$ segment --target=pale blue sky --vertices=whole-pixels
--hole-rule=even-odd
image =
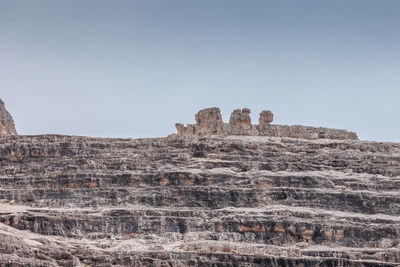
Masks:
[[[224,120],[228,122],[231,111],[236,108],[249,107],[252,111],[253,124],[258,122],[258,113],[264,109],[273,110],[276,124],[297,124],[349,129],[357,132],[361,139],[400,142],[400,0],[343,0],[327,1],[251,0],[247,1],[225,0],[145,0],[141,1],[71,0],[0,0],[0,94],[13,116],[20,134],[52,133],[112,137],[144,137],[165,136],[175,131],[174,122],[193,123],[195,113],[202,108],[217,106],[221,108]]]

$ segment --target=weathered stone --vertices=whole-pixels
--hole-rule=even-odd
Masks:
[[[176,124],[178,136],[185,136],[198,135],[202,136],[217,135],[223,136],[236,135],[259,136],[288,137],[293,138],[310,139],[308,140],[321,139],[358,140],[357,134],[346,130],[317,127],[302,126],[296,125],[293,126],[270,124],[273,120],[273,115],[271,111],[262,111],[260,114],[259,125],[252,125],[250,117],[250,109],[246,108],[241,110],[237,109],[232,112],[229,123],[223,123],[219,108],[211,108],[209,109],[205,109],[196,114],[196,125],[189,125],[185,127],[183,124]]]
[[[201,110],[195,115],[196,125],[188,125],[185,127],[184,125],[179,123],[175,124],[179,136],[190,135],[199,135],[203,136],[218,135],[223,135],[223,131],[224,125],[221,114],[219,108],[213,107],[215,108],[209,108]]]
[[[313,127],[297,125],[289,126],[285,125],[281,125],[269,124],[259,128],[259,135],[264,136],[285,137],[307,139],[311,140],[318,139],[326,139],[349,140],[359,140],[356,133],[340,129],[335,129],[319,127]]]
[[[0,138],[1,138],[12,135],[17,135],[17,132],[15,128],[14,121],[12,117],[8,111],[6,110],[4,102],[0,99]]]
[[[268,110],[265,110],[260,113],[259,124],[262,127],[269,124],[273,121],[273,114],[272,112]]]
[[[222,127],[223,123],[221,114],[219,108],[213,107],[215,108],[210,108],[204,109],[200,111],[195,115],[196,125],[196,130],[198,135],[217,135],[222,133]]]
[[[184,125],[180,123],[176,123],[175,126],[177,130],[179,136],[180,135],[185,135],[185,129]]]
[[[206,265],[231,266],[235,264],[257,266],[279,266],[283,264],[313,266],[318,264],[329,265],[361,266],[373,260],[375,266],[386,266],[387,262],[400,263],[399,235],[400,231],[400,199],[394,192],[399,189],[400,165],[400,145],[395,143],[381,143],[350,140],[310,140],[258,136],[203,137],[193,136],[146,139],[108,139],[53,135],[21,136],[0,141],[0,263],[12,263],[17,266],[31,265],[50,266],[71,266],[79,264],[92,266],[127,265],[152,265],[156,262],[169,266]]]
[[[197,126],[208,132],[221,122],[219,110],[199,113],[196,125],[176,125],[180,136],[172,135],[166,138],[140,139],[117,139],[54,135],[20,136],[0,139],[0,266],[257,266],[396,266],[400,264],[400,179],[400,144],[360,141],[350,138],[341,130],[300,126],[266,125],[258,132],[256,124],[240,133],[253,136],[200,136]],[[237,133],[238,128],[226,122],[222,127],[222,133]]]
[[[250,111],[248,108],[245,108],[241,110],[239,109],[237,109],[233,111],[230,117],[229,124],[230,124],[238,128],[246,129],[251,128],[251,124]]]

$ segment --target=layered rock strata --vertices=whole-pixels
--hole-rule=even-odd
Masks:
[[[231,115],[229,123],[223,123],[219,108],[214,107],[202,110],[195,115],[196,121],[195,125],[190,124],[186,126],[179,123],[176,124],[177,131],[179,136],[185,136],[196,135],[200,136],[217,135],[223,136],[236,135],[259,136],[288,137],[314,140],[315,139],[335,139],[344,140],[346,139],[357,140],[358,138],[356,133],[345,130],[320,127],[315,127],[295,125],[293,126],[270,124],[273,120],[273,114],[271,111],[265,110],[260,113],[259,124],[257,125],[251,125],[250,110],[247,108],[234,110]],[[198,117],[205,118],[207,123],[203,123],[201,119],[199,124]]]
[[[0,99],[0,138],[3,138],[7,136],[13,135],[17,135],[17,132],[15,128],[14,121],[12,117],[8,111],[6,110],[4,102]]]
[[[400,263],[400,144],[367,142],[354,140],[311,140],[256,136],[193,136],[152,139],[108,139],[52,135],[10,137],[0,142],[0,266],[7,266],[395,266]]]
[[[400,144],[359,141],[349,138],[334,140],[323,137],[314,139],[244,135],[254,128],[249,119],[250,109],[234,110],[228,127],[223,123],[218,108],[198,112],[190,134],[185,133],[189,128],[180,129],[183,133],[165,138],[141,139],[111,139],[56,135],[26,136],[8,135],[0,140],[0,266],[224,266],[400,266]],[[261,112],[259,127],[272,127],[272,112]],[[243,135],[225,136],[227,131],[237,131]]]

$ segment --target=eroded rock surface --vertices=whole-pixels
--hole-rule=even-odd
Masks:
[[[17,132],[15,128],[14,121],[12,117],[8,111],[6,110],[4,102],[0,99],[0,138],[3,138],[7,136],[13,135],[17,135]]]
[[[250,109],[246,108],[242,109],[243,110],[238,109],[234,110],[231,115],[230,118],[229,124],[230,124],[235,127],[242,128],[250,128],[251,126],[251,119],[249,113],[250,115]]]
[[[16,136],[0,140],[0,266],[304,266],[398,266],[400,262],[400,144],[326,139],[311,140],[260,136],[189,136],[152,139],[109,139],[53,135],[37,136]],[[218,131],[220,118],[213,110],[208,115],[200,114],[199,121]]]
[[[262,127],[269,124],[273,121],[273,113],[271,111],[267,110],[263,110],[260,114],[259,122],[259,126]]]
[[[346,130],[320,127],[314,127],[297,125],[291,126],[284,125],[270,124],[273,120],[273,114],[271,111],[265,110],[260,113],[259,124],[257,125],[251,125],[250,110],[247,108],[234,110],[231,115],[229,123],[223,123],[219,108],[210,108],[199,111],[196,115],[196,124],[194,125],[190,124],[186,126],[182,124],[178,123],[176,125],[178,136],[194,136],[192,135],[203,136],[215,135],[224,136],[236,135],[257,136],[286,137],[314,140],[321,139],[358,140],[357,134]]]

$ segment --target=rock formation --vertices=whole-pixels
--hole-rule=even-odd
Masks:
[[[251,128],[251,119],[249,113],[250,115],[250,109],[246,108],[242,109],[243,110],[238,109],[234,110],[231,115],[230,118],[229,124],[230,124],[235,127],[240,128],[247,129]]]
[[[196,123],[196,125],[198,125],[199,134],[202,135],[216,135],[221,133],[222,131],[222,127],[223,123],[219,108],[208,108],[210,109],[205,109],[198,112],[195,117]]]
[[[268,110],[265,110],[260,113],[259,123],[259,127],[263,127],[269,124],[273,121],[273,114],[272,112]]]
[[[223,128],[224,124],[222,118],[219,108],[213,107],[214,108],[209,108],[201,110],[195,115],[196,125],[187,125],[186,127],[182,124],[178,123],[175,125],[177,129],[179,135],[200,135],[204,136],[213,135],[221,135],[223,132]]]
[[[326,131],[317,139],[238,135],[224,137],[220,131],[230,131],[231,124],[223,124],[218,108],[199,112],[194,126],[180,128],[182,135],[172,135],[166,138],[130,139],[97,138],[55,135],[21,136],[0,139],[0,266],[304,266],[399,266],[400,260],[400,144],[369,142],[346,138],[342,140],[327,139],[331,133]],[[308,132],[307,128],[274,128],[270,128],[285,131],[275,135]]]
[[[4,102],[0,99],[0,138],[1,138],[12,135],[17,135],[17,132],[15,128],[14,122],[12,117],[6,109],[5,106]]]
[[[234,110],[231,115],[229,123],[223,123],[219,108],[210,108],[199,111],[196,115],[196,124],[194,125],[189,124],[185,127],[183,124],[177,123],[176,125],[178,136],[183,136],[194,135],[203,136],[216,135],[223,136],[236,135],[259,136],[288,137],[314,140],[315,139],[338,139],[342,140],[349,139],[357,140],[358,138],[356,133],[340,129],[335,129],[319,127],[302,126],[298,125],[291,126],[270,124],[273,120],[273,114],[270,110],[265,110],[260,113],[259,124],[257,125],[251,125],[250,110],[247,108]],[[198,117],[205,118],[198,120]]]

